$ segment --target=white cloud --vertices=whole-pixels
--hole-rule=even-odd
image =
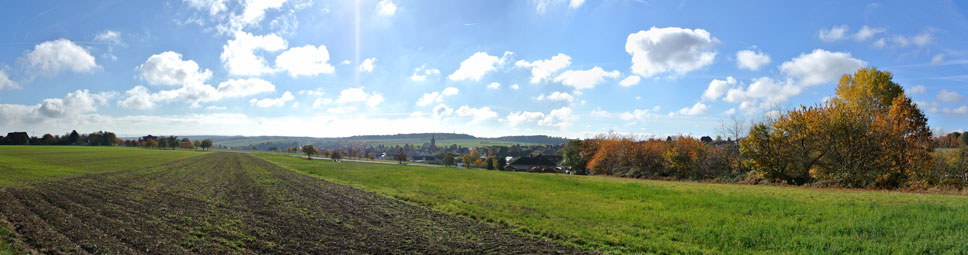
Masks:
[[[10,79],[8,75],[4,69],[0,69],[0,90],[9,89],[16,89],[20,88],[19,84],[11,80]]]
[[[639,76],[635,75],[629,75],[629,76],[619,82],[620,85],[624,87],[630,87],[636,85],[640,82],[641,78]]]
[[[449,96],[456,95],[459,93],[459,89],[458,89],[454,87],[448,87],[444,89],[441,94],[444,96]]]
[[[358,70],[361,72],[372,72],[375,67],[374,63],[378,60],[375,58],[367,58],[359,65]]]
[[[117,31],[110,30],[106,30],[101,33],[97,34],[95,37],[95,41],[105,43],[119,45],[123,44],[121,37],[121,33]]]
[[[873,47],[878,48],[882,48],[886,47],[887,43],[885,38],[881,38],[872,43],[872,45]]]
[[[770,57],[766,53],[750,50],[743,50],[736,53],[737,64],[739,69],[745,69],[755,71],[759,69],[760,67],[770,63],[771,61]]]
[[[570,0],[569,3],[569,7],[574,9],[579,7],[586,1],[584,0]]]
[[[196,62],[192,60],[183,60],[181,54],[171,51],[167,51],[162,53],[152,55],[142,64],[135,68],[140,72],[138,77],[152,85],[164,85],[175,86],[189,83],[198,84],[203,83],[212,77],[212,72],[207,69],[202,70]]]
[[[617,78],[621,75],[619,72],[614,70],[610,72],[605,71],[600,67],[596,66],[591,69],[585,70],[570,70],[566,71],[554,78],[554,82],[561,82],[563,85],[572,87],[578,90],[594,88],[598,84],[604,81],[605,78]]]
[[[737,83],[736,79],[730,76],[723,80],[713,79],[709,84],[707,88],[704,92],[702,96],[702,100],[708,100],[713,101],[717,99],[725,93],[729,89],[729,85],[733,85]]]
[[[845,39],[847,35],[848,27],[845,25],[841,25],[839,26],[835,26],[829,29],[821,29],[818,34],[819,39],[825,42],[832,42],[840,40]]]
[[[632,62],[631,71],[644,77],[650,77],[657,74],[668,72],[674,72],[680,75],[712,64],[717,53],[714,49],[718,41],[705,30],[701,29],[685,29],[676,27],[658,28],[653,27],[647,31],[641,31],[629,35],[626,44],[626,51],[632,55]]]
[[[792,78],[796,79],[801,85],[808,86],[825,83],[839,79],[844,74],[852,73],[865,66],[866,62],[851,57],[850,53],[838,52],[831,52],[821,49],[817,49],[808,54],[802,54],[789,61],[783,63],[780,67],[781,72]]]
[[[501,84],[497,82],[493,82],[489,84],[486,87],[489,89],[495,90],[500,88]]]
[[[322,88],[318,88],[314,90],[302,90],[298,91],[298,94],[303,95],[318,96],[316,97],[322,96],[326,93],[324,91]]]
[[[734,103],[740,103],[740,109],[750,113],[767,109],[774,105],[787,100],[791,97],[802,93],[802,87],[792,83],[790,80],[784,81],[777,81],[767,77],[756,78],[747,88],[734,88],[727,91],[724,101]]]
[[[487,120],[492,119],[497,117],[497,113],[493,111],[488,107],[473,108],[466,105],[461,107],[456,110],[456,114],[461,117],[470,117],[471,119],[468,124],[478,124]]]
[[[59,40],[46,41],[36,45],[33,50],[26,51],[20,61],[27,66],[34,75],[39,75],[52,76],[65,71],[69,71],[81,73],[90,73],[101,67],[96,64],[95,58],[84,48],[71,41],[64,39],[57,39]]]
[[[926,89],[925,86],[921,85],[918,85],[914,86],[909,90],[908,91],[909,94],[919,94],[924,93]]]
[[[708,107],[700,102],[697,102],[696,104],[691,107],[687,107],[683,108],[678,111],[678,114],[683,115],[697,115],[706,113]]]
[[[110,92],[92,93],[87,90],[78,90],[69,93],[63,98],[52,98],[44,99],[41,104],[33,105],[5,104],[0,104],[0,117],[4,122],[0,123],[0,127],[22,129],[22,126],[7,126],[11,124],[39,123],[54,119],[73,119],[84,118],[80,115],[97,111],[98,106],[106,104],[109,100],[118,94],[115,92]]]
[[[546,60],[537,60],[532,62],[528,62],[524,60],[520,60],[515,63],[516,67],[531,68],[531,74],[532,74],[530,82],[534,84],[540,83],[541,81],[549,79],[553,74],[562,69],[568,67],[571,63],[571,56],[560,53]]]
[[[221,12],[226,10],[227,8],[226,4],[225,4],[227,0],[183,0],[191,7],[198,9],[208,9],[210,15],[216,15]]]
[[[577,116],[573,115],[572,110],[568,107],[563,107],[551,110],[549,114],[545,115],[544,118],[538,121],[538,125],[553,126],[558,127],[562,129],[566,128],[571,125],[571,121],[577,120]]]
[[[448,116],[454,112],[455,111],[451,108],[441,103],[442,104],[439,104],[433,108],[433,118],[436,120],[442,119]]]
[[[575,98],[575,97],[571,95],[566,92],[558,92],[556,91],[547,96],[541,95],[536,99],[540,100],[561,101],[573,102]]]
[[[546,118],[544,114],[540,112],[533,112],[523,111],[521,112],[515,112],[509,113],[506,119],[510,127],[515,127],[521,124],[533,122]]]
[[[264,19],[266,10],[271,9],[279,9],[287,0],[246,0],[244,9],[241,16],[232,17],[236,22],[243,25],[248,25],[257,24]]]
[[[341,91],[340,95],[336,101],[336,103],[342,104],[355,103],[364,103],[371,107],[375,107],[384,101],[384,98],[380,94],[375,92],[368,94],[365,92],[363,87],[356,88],[348,88]]]
[[[334,66],[328,63],[330,55],[325,45],[314,46],[312,45],[306,45],[304,46],[291,48],[279,54],[275,60],[276,68],[287,71],[291,77],[303,76],[314,76],[320,74],[332,74],[335,70]]]
[[[856,41],[863,41],[876,35],[876,34],[885,32],[885,29],[881,28],[871,28],[865,25],[856,33],[853,36]]]
[[[292,100],[295,98],[290,91],[286,91],[281,97],[277,98],[265,98],[257,100],[258,99],[251,99],[249,102],[261,108],[278,107],[284,106],[287,102]]]
[[[604,118],[613,116],[611,115],[613,114],[607,111],[603,110],[599,107],[600,108],[597,108],[590,113],[591,116],[596,117]]]
[[[430,105],[434,103],[438,103],[442,102],[444,97],[449,96],[455,95],[459,93],[459,89],[452,87],[449,87],[440,92],[435,91],[429,93],[425,93],[417,100],[416,105],[421,106],[426,106]]]
[[[645,120],[656,117],[654,113],[653,115],[653,110],[647,109],[635,109],[630,112],[625,112],[621,113],[618,117],[622,120],[629,121],[633,121],[639,123],[644,123]],[[595,112],[592,113],[595,114]]]
[[[923,47],[929,44],[934,41],[934,36],[929,32],[925,32],[914,36],[908,37],[901,35],[895,35],[892,37],[890,37],[891,46],[896,47],[906,47],[912,45]],[[888,43],[879,41],[874,43],[876,47],[886,47]],[[880,40],[884,40],[883,38]]]
[[[281,51],[287,47],[285,40],[275,34],[255,36],[247,32],[237,31],[234,35],[234,39],[227,41],[223,48],[220,58],[228,72],[233,75],[244,75],[255,76],[276,71],[267,65],[266,60],[261,56],[256,55],[256,50],[271,52]]]
[[[960,101],[963,97],[958,93],[954,91],[949,91],[945,89],[943,89],[937,94],[936,98],[941,101],[946,102],[951,102]]]
[[[484,52],[477,52],[460,63],[460,67],[453,73],[448,76],[448,79],[456,81],[469,80],[479,81],[487,73],[495,70],[507,60],[513,53],[509,52],[506,52],[503,57],[499,58],[496,56],[491,56]]]
[[[518,84],[514,84],[510,87],[514,90],[516,90],[520,89],[520,86]]]
[[[376,10],[377,14],[381,15],[382,16],[393,16],[397,10],[397,6],[390,0],[381,0],[381,1],[377,3]]]
[[[440,75],[440,71],[438,69],[434,68],[427,68],[424,66],[422,66],[418,68],[415,68],[414,72],[410,78],[413,81],[425,81],[428,76],[439,75]]]
[[[931,63],[934,64],[938,64],[944,62],[944,55],[942,54],[936,54],[933,58],[932,56]]]
[[[268,81],[257,78],[250,78],[248,79],[233,79],[220,83],[217,88],[221,97],[226,98],[231,98],[244,97],[262,93],[275,91],[275,86]]]

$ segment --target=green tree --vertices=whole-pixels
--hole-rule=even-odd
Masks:
[[[72,131],[69,135],[69,144],[76,145],[81,145],[82,143],[80,135],[78,134],[76,130],[72,130]]]
[[[403,162],[407,160],[407,153],[403,149],[399,149],[396,155],[397,159],[398,159],[398,163],[402,164]]]
[[[340,161],[342,158],[343,154],[340,149],[334,149],[328,154],[330,154],[329,157],[334,161]]]
[[[307,155],[307,160],[311,160],[312,159],[311,156],[315,154],[317,154],[317,152],[316,148],[312,145],[304,145],[302,148],[303,153]]]
[[[159,147],[163,149],[166,149],[168,146],[168,139],[164,137],[159,137],[159,139],[157,142],[157,147]]]
[[[960,142],[960,145],[963,147],[968,146],[968,132],[961,134],[959,138]]]
[[[201,147],[204,149],[202,150],[206,150],[212,146],[212,141],[210,139],[206,139],[201,142]]]
[[[451,152],[447,152],[444,156],[443,159],[444,165],[449,167],[455,165],[455,154]]]
[[[578,173],[584,173],[585,169],[587,163],[581,153],[582,147],[582,140],[578,139],[570,140],[562,150],[563,159],[560,165],[566,169]]]

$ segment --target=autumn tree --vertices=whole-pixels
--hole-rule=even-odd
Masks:
[[[451,166],[455,165],[455,154],[451,152],[447,152],[444,156],[443,158],[443,162],[445,166]]]
[[[196,139],[196,140],[193,141],[193,146],[196,150],[201,147],[201,141],[200,141]]]
[[[211,140],[210,139],[206,139],[201,142],[201,147],[204,149],[202,150],[207,150],[213,145]]]
[[[311,156],[315,154],[317,154],[317,152],[316,148],[312,145],[304,145],[302,148],[302,152],[307,155],[307,160],[311,160],[312,159]]]

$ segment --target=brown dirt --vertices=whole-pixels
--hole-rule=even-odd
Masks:
[[[13,230],[14,246],[27,253],[58,254],[110,253],[115,254],[424,254],[484,253],[495,254],[557,254],[588,253],[572,247],[515,233],[499,227],[441,213],[285,169],[264,160],[240,153],[215,153],[147,168],[104,174],[89,175],[36,184],[29,188],[0,188],[0,222]]]

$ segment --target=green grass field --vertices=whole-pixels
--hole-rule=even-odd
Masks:
[[[590,176],[573,176],[372,164],[300,159],[288,156],[261,154],[259,156],[285,167],[426,206],[437,210],[509,226],[520,231],[586,248],[618,253],[771,254],[885,254],[946,254],[968,252],[968,197],[957,195],[923,194],[786,187],[656,181]]]
[[[108,172],[153,165],[184,158],[201,155],[208,152],[199,152],[187,150],[160,150],[137,148],[113,147],[48,146],[0,146],[0,187],[7,186],[19,186],[26,185],[33,181],[84,174]]]

